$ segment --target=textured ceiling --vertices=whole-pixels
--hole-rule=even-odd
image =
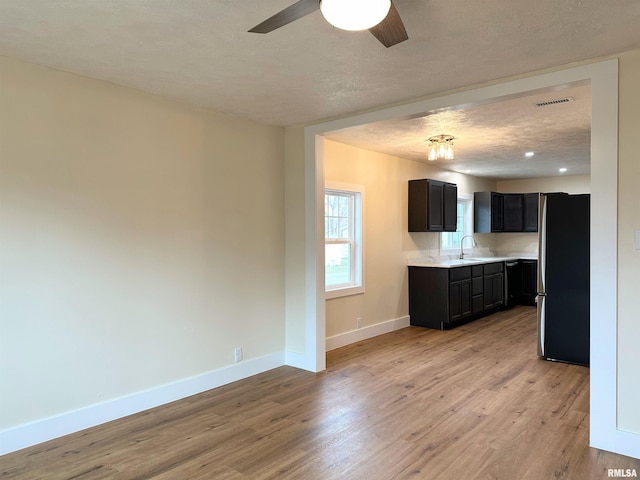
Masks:
[[[589,84],[564,88],[555,88],[551,90],[494,103],[457,110],[444,111],[418,118],[397,120],[356,127],[327,134],[327,138],[335,141],[430,164],[449,170],[497,179],[510,179],[555,176],[560,174],[559,167],[567,168],[565,175],[590,174],[591,89]],[[446,133],[454,136],[455,159],[451,161],[440,160],[431,162],[427,159],[428,137]],[[539,107],[537,103],[561,99],[570,97],[572,101]],[[524,154],[530,151],[534,152],[534,157],[527,158]]]
[[[318,11],[266,35],[247,33],[248,29],[290,4],[294,0],[0,0],[0,54],[148,91],[270,124],[290,125],[317,121],[495,79],[640,47],[640,0],[516,0],[399,0],[395,2],[409,35],[409,40],[386,50],[369,32],[347,32],[332,28]]]
[[[266,35],[247,33],[248,29],[287,6],[295,0],[0,0],[0,54],[154,93],[269,124],[286,125],[310,123],[484,82],[640,47],[640,0],[516,0],[395,0],[410,39],[386,50],[369,32],[347,32],[332,28],[318,11]],[[405,123],[398,122],[347,133],[334,139],[409,158],[424,159],[425,137],[447,132],[456,136],[456,161],[441,167],[497,178],[557,175],[557,162],[563,162],[572,174],[588,172],[587,91],[577,90],[569,109],[550,107],[544,112],[531,112],[529,100],[443,113]],[[522,162],[521,151],[531,149],[538,152],[534,160]]]

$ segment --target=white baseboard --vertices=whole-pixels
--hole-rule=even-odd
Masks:
[[[2,455],[130,415],[181,399],[285,365],[308,370],[308,360],[304,354],[293,352],[278,352],[269,355],[245,361],[223,368],[140,392],[14,427],[0,431],[0,455]],[[326,347],[327,351],[409,326],[409,317],[406,316],[330,337],[326,339]]]
[[[326,350],[328,351],[360,341],[410,326],[410,316],[405,316],[399,318],[390,320],[348,332],[326,338]]]
[[[305,370],[313,371],[308,366],[309,361],[305,354],[289,351],[285,352],[285,365]]]
[[[179,381],[115,399],[0,431],[0,456],[8,453],[72,433],[136,413],[196,394],[285,365],[285,352],[278,352],[272,354],[249,360]]]

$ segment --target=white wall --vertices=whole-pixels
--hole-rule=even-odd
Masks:
[[[619,162],[618,181],[619,185],[618,208],[618,386],[618,427],[623,430],[640,434],[640,348],[640,262],[640,251],[634,248],[634,235],[636,230],[640,230],[640,103],[640,50],[636,50],[620,56],[619,93]]]
[[[234,347],[242,346],[247,360],[284,350],[284,130],[202,110],[118,86],[0,57],[2,80],[0,98],[0,430],[71,411],[231,365]]]
[[[440,233],[409,233],[407,223],[407,186],[410,179],[429,178],[457,183],[460,194],[495,189],[495,182],[439,169],[429,165],[325,140],[324,145],[325,181],[332,181],[363,185],[366,189],[364,211],[365,293],[326,300],[326,336],[331,337],[358,329],[356,318],[361,318],[361,329],[408,316],[407,257],[425,254],[438,255]],[[476,235],[479,245],[493,249],[493,235]]]

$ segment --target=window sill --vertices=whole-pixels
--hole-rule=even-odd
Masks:
[[[325,293],[325,298],[326,300],[353,295],[364,294],[365,292],[364,286],[348,286],[350,287],[339,288],[331,290],[327,290]]]

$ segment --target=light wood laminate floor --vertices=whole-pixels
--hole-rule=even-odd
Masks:
[[[537,359],[535,308],[515,307],[447,332],[411,327],[329,352],[327,371],[317,374],[283,367],[161,407],[0,457],[0,479],[205,479],[226,480],[255,479],[357,479],[376,480],[399,479],[503,479],[508,480],[605,479],[609,468],[634,468],[640,476],[640,461],[588,447],[588,368]]]

